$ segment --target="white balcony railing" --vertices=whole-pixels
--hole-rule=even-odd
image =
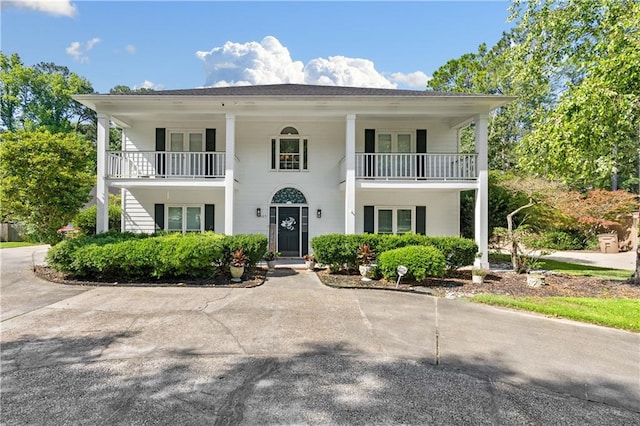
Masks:
[[[476,154],[459,154],[455,153],[445,154],[405,153],[356,153],[356,179],[402,180],[451,180],[464,181],[477,179]]]
[[[143,178],[154,177],[177,178],[220,178],[225,176],[225,152],[176,152],[154,151],[107,151],[107,174],[109,178]]]

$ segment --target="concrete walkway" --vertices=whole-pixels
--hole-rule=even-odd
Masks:
[[[2,424],[305,424],[640,424],[640,334],[626,332],[429,296],[381,291],[331,289],[322,285],[314,273],[283,268],[270,273],[265,285],[252,289],[68,287],[34,279],[17,253],[0,250],[2,265],[1,288]],[[31,300],[15,296],[24,288],[35,294]]]

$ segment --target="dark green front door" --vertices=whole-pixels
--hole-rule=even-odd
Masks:
[[[278,250],[283,257],[300,257],[300,236],[301,234],[300,207],[278,207],[278,218],[277,222],[278,236]]]

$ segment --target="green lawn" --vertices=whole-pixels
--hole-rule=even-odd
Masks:
[[[534,297],[520,298],[498,295],[485,294],[473,297],[471,301],[531,311],[553,316],[585,322],[637,332],[640,332],[640,300],[634,299],[581,298],[559,297],[540,298]]]
[[[39,245],[40,243],[20,242],[0,242],[0,249],[6,248],[23,247],[28,246]]]
[[[540,259],[538,269],[547,270],[569,275],[586,276],[603,279],[618,280],[626,280],[633,275],[633,271],[629,270],[623,270],[571,263],[547,259]],[[510,262],[510,256],[507,254],[491,254],[490,259],[495,261],[506,262]]]

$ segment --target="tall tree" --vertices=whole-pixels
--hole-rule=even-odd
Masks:
[[[520,42],[523,37],[522,31],[517,27],[503,35],[496,45],[488,50],[484,43],[480,45],[476,53],[467,53],[456,59],[451,60],[434,72],[433,77],[428,84],[428,89],[440,91],[516,96],[515,101],[494,111],[489,118],[489,132],[488,136],[489,152],[489,165],[492,170],[511,170],[517,162],[514,149],[532,126],[530,111],[532,107],[548,102],[550,86],[546,81],[533,78],[525,84],[515,82],[509,76],[513,63],[511,52],[512,46]],[[462,145],[464,150],[469,151],[473,149],[473,128],[462,133]]]
[[[511,95],[518,97],[514,102],[498,110],[490,117],[489,140],[489,164],[491,168],[504,170],[514,167],[554,180],[561,180],[578,189],[617,187],[636,190],[638,186],[640,106],[640,3],[634,0],[513,0],[511,19],[517,24],[491,49],[482,44],[476,53],[466,54],[450,61],[434,73],[428,88],[439,90]],[[463,142],[472,143],[468,135],[463,135]]]
[[[591,187],[636,189],[638,181],[638,130],[640,126],[640,3],[633,0],[571,0],[567,1],[541,0],[524,2],[519,0],[514,3],[514,15],[522,17],[520,24],[527,34],[523,42],[513,48],[514,63],[512,78],[522,80],[533,71],[548,75],[558,102],[553,108],[536,108],[534,112],[535,126],[523,140],[519,151],[520,165],[524,170],[563,181],[581,190]]]
[[[52,133],[47,130],[42,129],[35,131],[4,132],[0,136],[0,218],[18,220],[24,224],[28,233],[35,239],[49,243],[59,240],[56,230],[70,221],[90,198],[90,191],[95,183],[94,163],[95,151],[92,144],[76,133]]]
[[[19,55],[15,53],[8,57],[0,51],[0,125],[10,131],[43,127],[53,132],[68,131],[74,128],[73,122],[78,123],[95,120],[95,113],[70,98],[73,94],[94,93],[91,82],[71,72],[68,68],[51,63],[41,63],[34,66],[25,66],[20,59]]]

